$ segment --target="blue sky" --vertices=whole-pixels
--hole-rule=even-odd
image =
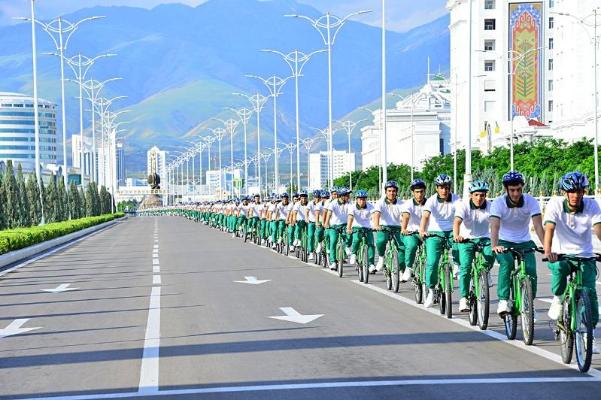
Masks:
[[[445,6],[446,0],[387,0],[388,25],[391,30],[404,31],[431,21],[445,14]],[[195,6],[207,0],[36,0],[36,5],[39,17],[46,19],[74,11],[81,8],[99,5],[124,5],[151,8],[159,4],[170,3],[183,3]],[[296,0],[302,3],[308,4],[323,11],[331,11],[339,15],[362,9],[372,9],[373,13],[362,18],[364,22],[376,25],[380,24],[381,14],[381,0]],[[12,23],[11,18],[17,16],[27,16],[29,12],[29,0],[0,0],[0,25]]]

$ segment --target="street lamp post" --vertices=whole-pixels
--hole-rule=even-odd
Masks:
[[[274,75],[268,78],[264,78],[254,75],[247,75],[247,77],[260,80],[268,89],[272,98],[273,96],[273,109],[274,139],[274,151],[278,149],[277,126],[277,99],[282,93],[283,87],[291,77],[283,78]],[[276,191],[279,184],[279,176],[278,159],[277,154],[274,154],[274,170]]]
[[[249,121],[253,111],[246,108],[242,108],[238,109],[230,109],[238,115],[243,126],[244,144],[244,182],[245,194],[248,195],[248,164],[246,161],[248,157],[247,138],[247,130]]]
[[[293,143],[289,143],[284,145],[284,147],[289,153],[290,158],[289,175],[289,183],[290,191],[292,191],[293,185],[293,154],[295,149],[297,149],[296,145]],[[300,186],[297,186],[297,190],[300,190]]]
[[[222,128],[216,128],[211,130],[214,136],[218,142],[218,167],[220,175],[219,181],[220,183],[220,199],[224,198],[223,197],[223,183],[222,160],[222,154],[221,147],[222,141],[226,134],[226,130]]]
[[[307,153],[307,189],[311,188],[310,187],[310,151],[313,145],[317,140],[317,138],[305,138],[300,140],[302,145],[305,149]]]
[[[349,19],[355,16],[371,12],[369,11],[360,11],[347,15],[343,19],[329,13],[315,19],[307,16],[296,14],[285,16],[303,19],[309,22],[319,33],[327,49],[328,57],[328,127],[329,131],[328,152],[329,156],[328,175],[328,182],[329,186],[333,185],[333,136],[332,85],[332,47],[334,46],[336,38],[340,30]]]
[[[355,122],[348,120],[339,122],[340,127],[343,129],[347,136],[348,140],[348,157],[350,157],[351,151],[351,137],[354,130],[358,125],[367,119],[363,119]],[[352,182],[352,171],[349,165],[349,184],[351,191],[353,187]]]
[[[382,122],[382,131],[381,133],[383,138],[382,142],[382,146],[380,150],[382,154],[382,160],[383,182],[387,182],[388,178],[387,177],[387,118],[386,79],[387,74],[386,71],[386,6],[385,0],[382,0],[382,27],[381,32],[382,38],[381,43],[382,41],[381,58],[382,56],[381,66],[382,70],[381,75],[382,90],[381,99],[381,105],[383,117]],[[383,186],[380,190],[384,190]]]

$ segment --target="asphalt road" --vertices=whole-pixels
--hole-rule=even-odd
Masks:
[[[398,295],[385,291],[383,275],[373,275],[368,286],[357,282],[351,267],[342,279],[321,268],[299,262],[193,222],[177,217],[132,218],[40,260],[34,261],[0,277],[0,398],[25,398],[106,399],[116,398],[243,399],[484,399],[526,398],[531,399],[597,399],[601,388],[601,356],[594,356],[594,369],[586,375],[562,363],[545,314],[549,304],[539,299],[535,346],[505,341],[500,319],[491,316],[491,330],[483,332],[468,326],[466,315],[457,315],[452,321],[413,303],[413,288],[405,283]],[[549,273],[542,264],[539,270],[539,297],[549,298]],[[283,317],[315,319],[303,324],[276,317]]]

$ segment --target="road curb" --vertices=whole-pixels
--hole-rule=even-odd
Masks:
[[[109,227],[119,222],[127,219],[129,217],[122,217],[117,219],[116,219],[75,232],[28,247],[0,255],[0,271],[9,266],[16,263],[38,255],[53,248],[81,238]]]

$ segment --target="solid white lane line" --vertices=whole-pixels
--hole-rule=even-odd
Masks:
[[[154,265],[153,268],[153,273],[158,274],[156,273],[160,273],[160,265]]]
[[[143,354],[141,362],[139,387],[138,389],[139,393],[149,394],[158,392],[159,386],[159,359],[160,337],[160,305],[161,287],[153,287],[151,292],[148,315]]]
[[[24,400],[94,400],[128,398],[137,398],[149,396],[164,396],[169,397],[181,395],[215,394],[222,393],[260,392],[294,390],[349,388],[367,388],[378,387],[440,385],[470,385],[495,384],[500,385],[560,383],[566,383],[599,382],[599,379],[582,376],[583,377],[547,377],[525,378],[500,378],[460,379],[415,379],[393,380],[349,381],[338,381],[315,383],[279,384],[263,385],[233,386],[183,389],[159,391],[152,393],[143,392],[131,393],[114,393],[52,397],[29,398]]]
[[[563,363],[559,355],[535,346],[527,346],[522,341],[516,340],[508,340],[505,335],[499,333],[491,330],[481,330],[476,326],[471,326],[467,320],[456,318],[448,319],[440,314],[438,310],[433,308],[426,308],[422,305],[418,305],[414,301],[388,291],[388,290],[369,284],[365,284],[356,280],[351,281],[361,287],[372,290],[398,301],[417,309],[430,313],[438,317],[461,326],[465,328],[485,335],[547,359],[568,368],[578,370],[575,364],[568,365]],[[594,369],[588,371],[588,375],[592,376],[601,381],[601,371]]]
[[[157,258],[153,258],[152,263],[154,265],[159,265],[159,259]]]
[[[153,285],[161,285],[161,276],[159,275],[153,275]]]

